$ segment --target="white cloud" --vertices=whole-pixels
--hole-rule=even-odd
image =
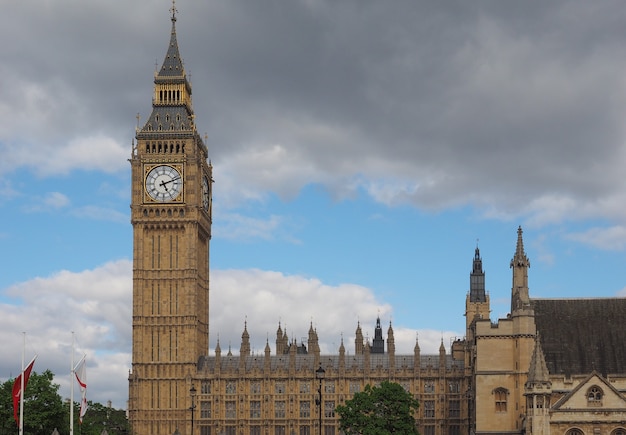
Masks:
[[[55,374],[55,381],[61,385],[62,397],[69,397],[69,370],[71,355],[72,330],[75,332],[77,355],[87,354],[90,385],[90,399],[105,403],[110,399],[118,407],[124,407],[127,394],[125,385],[130,364],[131,300],[131,262],[121,259],[94,269],[80,272],[61,271],[49,277],[40,277],[11,286],[4,291],[4,302],[0,307],[0,336],[7,349],[13,349],[13,352],[4,352],[0,357],[0,372],[7,378],[18,373],[22,342],[22,332],[26,332],[26,354],[39,354],[35,369],[38,373],[50,368]]]
[[[567,239],[574,240],[593,247],[604,250],[609,250],[622,251],[626,246],[626,227],[619,225],[618,225],[607,228],[591,228],[583,232],[576,233],[572,233],[566,236]]]
[[[112,138],[105,135],[97,135],[76,138],[68,143],[51,149],[46,153],[39,153],[35,159],[24,163],[35,167],[38,174],[42,176],[47,176],[57,174],[66,174],[73,170],[97,170],[109,173],[118,172],[127,168],[127,161],[131,153],[130,145],[124,147]]]
[[[89,399],[102,403],[112,400],[115,407],[122,408],[126,406],[128,386],[127,379],[131,361],[131,325],[132,263],[127,260],[118,260],[93,269],[79,272],[61,271],[48,277],[40,277],[6,288],[0,308],[0,339],[7,350],[0,355],[0,371],[5,379],[18,373],[22,346],[22,332],[26,332],[26,356],[39,354],[35,371],[52,370],[63,397],[69,397],[69,371],[72,336],[71,331],[75,332],[77,360],[84,353],[88,356]],[[318,331],[322,353],[335,355],[343,337],[347,354],[354,354],[354,332],[359,321],[365,337],[373,338],[376,317],[381,316],[385,339],[393,307],[376,297],[370,289],[353,284],[327,285],[314,278],[287,275],[277,272],[257,270],[214,270],[211,275],[210,306],[210,355],[214,350],[218,334],[224,352],[230,346],[238,354],[244,322],[248,325],[253,352],[261,353],[268,339],[273,352],[279,321],[290,338],[300,342],[306,336],[311,325]],[[448,331],[417,330],[401,325],[394,325],[397,354],[412,354],[418,334],[422,354],[437,353],[442,339],[448,352],[451,338],[461,334]]]
[[[256,239],[271,240],[276,238],[278,230],[280,230],[285,218],[275,215],[264,218],[256,218],[233,213],[220,214],[215,218],[213,231],[215,235],[226,239],[243,240]]]
[[[238,353],[245,320],[253,348],[261,354],[268,339],[271,349],[275,349],[276,332],[279,322],[290,338],[299,341],[308,336],[310,325],[317,331],[322,352],[336,354],[342,338],[347,352],[354,354],[355,327],[360,323],[365,337],[373,338],[376,317],[380,316],[383,326],[384,338],[393,312],[391,305],[378,299],[370,289],[352,284],[327,285],[314,278],[285,275],[279,272],[255,270],[213,270],[210,300],[211,326],[211,355],[214,350],[218,334],[223,351],[231,344],[234,353]],[[449,351],[448,340],[460,333],[424,330],[419,332],[420,347],[423,353],[437,353],[442,337]],[[403,325],[393,325],[397,353],[412,354],[418,332]]]
[[[65,195],[59,192],[50,192],[44,199],[44,204],[49,207],[57,209],[62,208],[68,206],[70,202],[69,198]]]

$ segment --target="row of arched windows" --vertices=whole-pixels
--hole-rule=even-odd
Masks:
[[[159,103],[179,103],[181,100],[181,91],[179,90],[160,90],[159,93]]]
[[[166,218],[175,217],[184,217],[185,213],[184,208],[171,208],[157,209],[149,208],[151,209],[144,208],[142,213],[144,217],[168,217]]]
[[[584,431],[578,428],[573,428],[568,430],[565,434],[566,435],[585,435]],[[610,435],[626,435],[626,429],[620,427],[620,428],[613,429],[610,433]]]
[[[158,124],[156,131],[163,131],[166,129],[164,129],[162,124]],[[174,131],[175,130],[175,126],[174,124],[170,124],[169,129],[170,131]],[[149,124],[147,128],[148,131],[154,131],[154,130],[151,124]],[[180,126],[180,130],[184,130],[185,128],[185,124],[181,124]]]
[[[185,143],[175,142],[146,142],[146,153],[168,153],[172,154],[185,153]]]

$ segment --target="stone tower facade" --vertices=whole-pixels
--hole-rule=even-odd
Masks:
[[[133,228],[133,282],[132,367],[129,377],[129,418],[135,435],[171,435],[177,429],[187,432],[191,382],[199,357],[208,354],[209,315],[209,243],[211,236],[211,204],[212,168],[207,161],[208,151],[196,128],[191,96],[192,91],[179,52],[176,35],[176,10],[172,6],[170,42],[161,68],[155,72],[151,114],[141,129],[137,130],[131,157],[132,187],[131,220]]]

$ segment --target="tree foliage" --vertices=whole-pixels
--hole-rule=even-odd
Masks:
[[[109,406],[105,406],[99,403],[88,401],[88,408],[86,413],[80,426],[80,435],[100,435],[105,428],[109,435],[126,434],[130,433],[129,424],[124,410],[115,409]],[[78,419],[79,408],[79,404],[75,403],[76,407],[74,413],[75,418]],[[77,432],[79,425],[77,420],[74,426],[74,431]]]
[[[51,435],[56,428],[60,435],[69,434],[69,400],[63,401],[58,392],[60,386],[53,383],[53,374],[49,369],[40,374],[31,373],[24,396],[24,435]],[[74,433],[84,435],[100,435],[105,428],[109,435],[126,434],[130,433],[125,411],[116,409],[89,401],[88,409],[81,425],[79,421],[79,404],[74,402]],[[18,426],[14,419],[12,395],[12,390],[15,379],[10,379],[0,385],[0,434],[13,434],[18,432]]]
[[[419,403],[400,384],[384,381],[378,386],[367,385],[363,392],[356,393],[352,399],[346,401],[345,405],[337,406],[336,411],[340,417],[340,430],[347,435],[355,434],[370,435],[400,434],[411,435],[417,435],[414,413],[419,408]]]
[[[31,373],[24,395],[24,435],[50,435],[55,428],[61,429],[66,426],[68,421],[61,397],[58,393],[59,385],[52,382],[54,375],[49,369],[40,374]],[[15,379],[10,379],[2,384],[1,388],[0,409],[0,433],[14,433],[18,432],[18,426],[14,419],[12,390]]]

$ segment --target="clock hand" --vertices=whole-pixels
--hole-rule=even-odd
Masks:
[[[167,190],[167,188],[166,184],[170,183],[179,179],[181,178],[179,177],[177,177],[167,181],[162,181],[160,184],[160,186]]]

